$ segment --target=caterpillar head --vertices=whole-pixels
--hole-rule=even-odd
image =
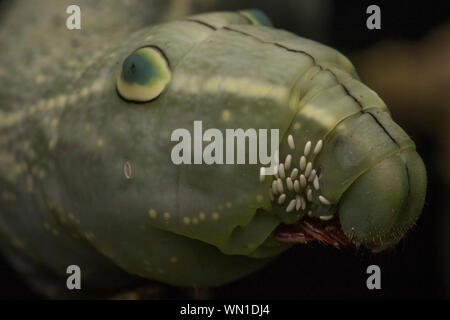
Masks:
[[[104,76],[111,79],[103,94],[88,102],[84,113],[76,109],[67,110],[61,122],[61,136],[56,149],[59,154],[58,163],[73,210],[79,215],[80,226],[91,235],[89,240],[95,248],[130,273],[181,286],[213,286],[232,281],[260,267],[299,239],[297,231],[285,231],[283,226],[302,227],[304,240],[337,238],[335,242],[347,244],[358,242],[375,249],[393,244],[413,224],[421,210],[425,185],[424,167],[414,150],[412,141],[390,119],[385,106],[375,93],[360,83],[350,62],[335,50],[284,31],[271,28],[266,17],[255,10],[238,13],[214,13],[196,16],[142,30],[120,44],[106,65],[95,65],[87,71],[86,78]],[[273,129],[279,130],[280,144],[277,176],[260,178],[260,163],[252,160],[250,149],[266,144],[262,132]],[[227,159],[237,148],[226,149],[228,130],[243,129],[248,152],[241,161],[235,151],[230,164]],[[327,224],[338,220],[342,226],[327,228]],[[84,130],[88,118],[92,131]],[[205,160],[205,153],[212,156],[213,161]],[[308,233],[316,225],[320,232]],[[307,222],[312,228],[303,228]],[[78,136],[72,132],[85,132]]]
[[[317,240],[337,246],[362,245],[376,252],[395,246],[414,225],[420,215],[424,202],[426,182],[425,168],[421,159],[412,147],[401,149],[378,160],[373,159],[373,164],[358,170],[359,163],[369,160],[373,155],[370,151],[382,137],[371,137],[370,144],[360,138],[363,136],[355,131],[348,135],[343,132],[337,135],[327,143],[319,140],[313,149],[310,140],[306,143],[297,163],[293,160],[292,151],[286,157],[285,162],[280,164],[278,172],[273,179],[272,186],[269,190],[269,195],[273,200],[274,205],[287,222],[278,229],[277,237],[280,241],[290,243],[304,243]],[[327,165],[327,152],[331,152],[331,165]],[[292,213],[296,213],[298,221],[293,224],[288,219],[295,219]],[[294,147],[294,138],[291,134],[288,139]],[[390,141],[384,141],[383,148],[390,145]],[[334,139],[341,140],[338,144],[333,143]],[[337,186],[342,190],[330,190]],[[329,181],[339,176],[339,180]],[[370,122],[363,127],[370,126]]]

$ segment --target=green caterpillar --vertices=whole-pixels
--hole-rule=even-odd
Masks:
[[[65,275],[67,265],[78,264],[83,272],[83,281],[102,288],[113,279],[115,287],[126,282],[129,274],[178,286],[197,287],[217,286],[242,277],[261,267],[290,246],[289,242],[306,242],[315,238],[330,243],[361,244],[375,251],[394,246],[415,223],[423,207],[426,185],[425,168],[412,140],[390,117],[388,109],[378,95],[360,82],[352,64],[336,50],[272,27],[268,18],[260,11],[208,13],[145,28],[96,43],[92,57],[72,39],[47,60],[45,47],[36,47],[28,64],[24,60],[12,65],[14,51],[10,48],[2,57],[0,73],[7,84],[0,89],[0,229],[6,251],[10,244],[29,259],[56,274]],[[175,165],[170,158],[172,147],[171,132],[179,128],[190,128],[199,119],[205,128],[216,128],[224,132],[228,128],[280,129],[280,147],[276,175],[264,177],[258,164],[234,165]],[[323,229],[318,233],[309,233],[313,228],[304,228],[300,236],[280,231],[285,226],[297,226],[303,222]],[[342,229],[326,229],[338,223]]]

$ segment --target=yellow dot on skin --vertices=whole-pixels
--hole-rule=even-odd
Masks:
[[[212,215],[212,219],[214,220],[218,220],[220,216],[219,213],[215,212],[213,212]]]
[[[40,84],[44,82],[45,80],[45,76],[41,74],[39,74],[36,78],[35,80],[37,84]]]
[[[222,113],[222,119],[224,122],[228,122],[230,119],[231,115],[229,111],[228,110],[224,110]]]
[[[183,223],[186,224],[190,224],[190,218],[188,217],[184,217],[183,219]]]
[[[262,202],[263,199],[262,195],[258,194],[256,197],[257,202]]]
[[[53,118],[50,124],[52,128],[55,128],[58,124],[58,119],[54,118],[54,120]]]
[[[52,98],[48,100],[46,108],[48,109],[52,109],[55,105],[56,103],[56,99],[54,98]]]
[[[148,213],[151,218],[155,218],[157,217],[157,213],[154,209],[150,209],[148,212]]]
[[[91,232],[87,232],[86,231],[85,236],[88,240],[93,240],[91,239],[95,238],[95,235]]]
[[[205,213],[201,212],[199,214],[199,218],[200,220],[204,220],[206,217]]]
[[[15,166],[15,170],[17,174],[18,172],[20,174],[22,171],[21,165],[19,164]]]
[[[231,202],[226,202],[226,206],[227,208],[231,208],[232,205]]]
[[[104,143],[103,140],[104,139],[98,139],[97,142],[97,146],[100,148],[102,148]]]
[[[46,100],[43,99],[39,100],[39,101],[37,105],[37,108],[41,111],[43,110],[46,103]]]
[[[192,220],[193,224],[198,224],[199,222],[198,218],[193,218]]]
[[[178,262],[178,258],[174,256],[173,255],[170,259],[171,264],[172,263],[174,263]]]
[[[295,122],[294,127],[295,130],[297,130],[301,128],[301,126],[299,122]]]
[[[49,147],[49,149],[54,149],[55,145],[55,141],[53,140],[51,140],[48,145]]]
[[[165,220],[169,220],[170,218],[170,213],[169,212],[165,212],[164,211],[163,216]]]
[[[168,139],[169,137],[169,132],[166,130],[162,131],[161,132],[161,137],[164,139]]]
[[[91,128],[90,124],[85,124],[84,128],[86,132],[88,132],[92,129]]]
[[[101,80],[97,80],[92,86],[92,90],[93,92],[97,92],[102,91],[103,87],[103,82]]]
[[[67,100],[67,96],[63,95],[60,95],[57,100],[57,103],[59,107],[64,107],[65,104]]]
[[[75,93],[74,93],[70,95],[68,99],[69,104],[72,104],[76,102],[77,98],[77,94]]]
[[[82,97],[86,97],[89,93],[89,89],[90,88],[86,87],[82,89],[80,93],[81,98]]]

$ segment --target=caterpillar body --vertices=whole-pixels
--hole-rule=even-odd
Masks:
[[[336,50],[271,26],[269,19],[259,11],[209,13],[143,28],[133,33],[98,42],[95,54],[80,64],[83,48],[77,48],[78,57],[64,47],[47,62],[44,50],[28,64],[8,65],[3,55],[1,69],[5,75],[28,70],[36,81],[21,93],[14,89],[29,78],[15,78],[0,90],[2,99],[0,115],[0,230],[5,250],[11,248],[56,274],[65,275],[66,266],[76,263],[84,270],[89,284],[102,287],[111,278],[117,286],[133,275],[178,286],[217,286],[237,279],[261,267],[294,242],[305,242],[315,239],[334,244],[361,244],[375,251],[394,246],[415,223],[423,206],[426,184],[425,168],[412,140],[391,118],[387,107],[377,94],[360,82],[351,62]],[[279,128],[280,147],[276,175],[262,176],[260,165],[175,165],[170,159],[172,144],[169,134],[178,128],[190,128],[195,120],[202,120],[204,127],[222,130],[229,128]],[[80,69],[65,69],[71,62]],[[285,230],[298,227],[303,229],[291,232]]]

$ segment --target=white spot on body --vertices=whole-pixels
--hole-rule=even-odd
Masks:
[[[308,180],[310,182],[314,181],[314,180],[316,176],[316,170],[314,169],[312,169],[311,173]]]
[[[293,180],[297,177],[298,173],[299,172],[297,168],[294,168],[291,173],[290,178]]]
[[[295,198],[296,204],[296,210],[299,211],[301,207],[302,203],[301,199],[299,195],[296,195],[296,200]]]
[[[306,208],[306,201],[302,196],[301,198],[301,202],[302,210],[305,210]]]
[[[293,191],[294,189],[294,185],[291,178],[289,177],[287,177],[286,180],[286,184],[289,191]]]
[[[315,189],[318,190],[319,190],[319,181],[317,176],[315,176],[313,184]]]
[[[291,150],[295,150],[295,145],[294,140],[292,135],[289,135],[287,140],[289,147]]]
[[[284,165],[282,162],[279,167],[278,173],[279,171],[279,176],[281,179],[285,179],[286,176],[285,175]]]
[[[277,182],[275,179],[272,183],[272,191],[274,195],[277,195],[278,193]]]
[[[325,205],[329,205],[331,204],[329,200],[323,196],[321,195],[319,195],[319,199],[321,203]]]
[[[294,183],[294,189],[296,193],[299,193],[300,191],[300,185],[299,180],[295,180]]]
[[[296,204],[296,200],[294,199],[292,200],[291,200],[286,208],[286,212],[288,213],[294,210]]]
[[[300,186],[303,188],[305,188],[307,184],[307,182],[305,176],[302,174],[299,179],[300,181]]]
[[[276,181],[277,185],[277,189],[280,194],[284,192],[283,184],[281,179],[279,177]]]
[[[316,145],[313,152],[315,156],[316,155],[321,151],[323,145],[323,141],[321,140],[319,140]]]
[[[308,156],[310,152],[311,148],[311,141],[308,141],[305,146],[304,151],[304,156]]]
[[[285,201],[286,197],[286,196],[284,193],[280,195],[278,199],[278,204],[280,204],[280,205]]]
[[[305,170],[305,177],[308,178],[312,170],[312,164],[313,163],[309,162],[308,163]]]
[[[312,202],[313,200],[312,190],[309,188],[308,187],[307,193],[307,197],[308,201]]]
[[[306,166],[306,160],[305,156],[301,156],[299,163],[300,170],[303,171],[305,170]]]
[[[285,170],[289,170],[291,166],[292,160],[292,155],[290,154],[288,154],[285,159],[285,164],[284,162]]]
[[[123,167],[123,171],[126,179],[131,179],[132,177],[132,169],[131,164],[127,159],[124,163]]]

